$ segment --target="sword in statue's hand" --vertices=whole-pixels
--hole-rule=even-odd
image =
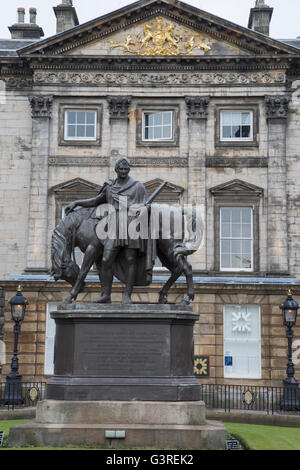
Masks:
[[[156,198],[166,185],[167,183],[167,181],[164,181],[151,195],[148,199],[145,204],[146,206],[150,206],[153,200]]]

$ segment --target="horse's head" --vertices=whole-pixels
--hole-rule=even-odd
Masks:
[[[77,279],[80,269],[76,263],[71,258],[67,263],[63,263],[61,267],[61,279],[62,279],[68,282],[73,286],[75,283]]]
[[[51,258],[52,264],[51,275],[54,277],[55,281],[62,279],[74,285],[78,276],[80,269],[73,259],[72,254],[74,249],[73,242],[73,230],[75,230],[75,226],[73,222],[73,216],[68,215],[64,219],[60,221],[58,225],[55,229],[52,236],[51,251]]]

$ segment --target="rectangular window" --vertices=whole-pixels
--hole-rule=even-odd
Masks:
[[[222,110],[220,118],[220,141],[253,141],[253,111],[241,110],[234,111],[230,110]]]
[[[173,111],[150,111],[148,112],[143,112],[143,125],[142,123],[143,131],[143,141],[148,141],[173,140]]]
[[[224,378],[253,378],[251,379],[261,378],[261,346],[260,307],[248,305],[226,305],[224,308]]]
[[[86,111],[80,110],[65,110],[65,125],[64,140],[96,140],[97,110],[90,110]]]
[[[253,271],[253,210],[249,207],[220,207],[220,271]]]

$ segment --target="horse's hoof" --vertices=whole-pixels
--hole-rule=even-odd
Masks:
[[[65,298],[62,302],[62,304],[71,304],[72,302],[73,297],[71,296],[69,296]]]
[[[161,304],[167,304],[167,299],[166,298],[162,298],[160,299],[159,299],[158,303]]]
[[[111,298],[109,296],[105,296],[103,295],[101,296],[97,299],[91,302],[94,303],[111,303]]]
[[[186,296],[181,300],[180,305],[190,305],[190,298],[187,296]]]
[[[128,305],[132,303],[131,298],[127,296],[124,296],[123,300],[122,298],[122,304],[124,305]]]

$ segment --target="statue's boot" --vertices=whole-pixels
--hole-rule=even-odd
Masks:
[[[97,299],[91,302],[94,303],[111,303],[111,296],[102,292],[101,296]]]
[[[122,304],[131,304],[132,302],[131,297],[131,293],[129,293],[125,291],[123,295],[122,302]]]
[[[102,285],[101,296],[97,299],[92,302],[95,303],[111,303],[111,299],[112,279],[112,274],[110,277],[110,273],[105,272],[107,273],[102,272],[101,275]]]
[[[130,304],[132,303],[131,296],[132,294],[135,277],[136,268],[135,261],[134,263],[130,263],[128,269],[128,274],[126,286],[123,296],[122,300],[122,304]]]

